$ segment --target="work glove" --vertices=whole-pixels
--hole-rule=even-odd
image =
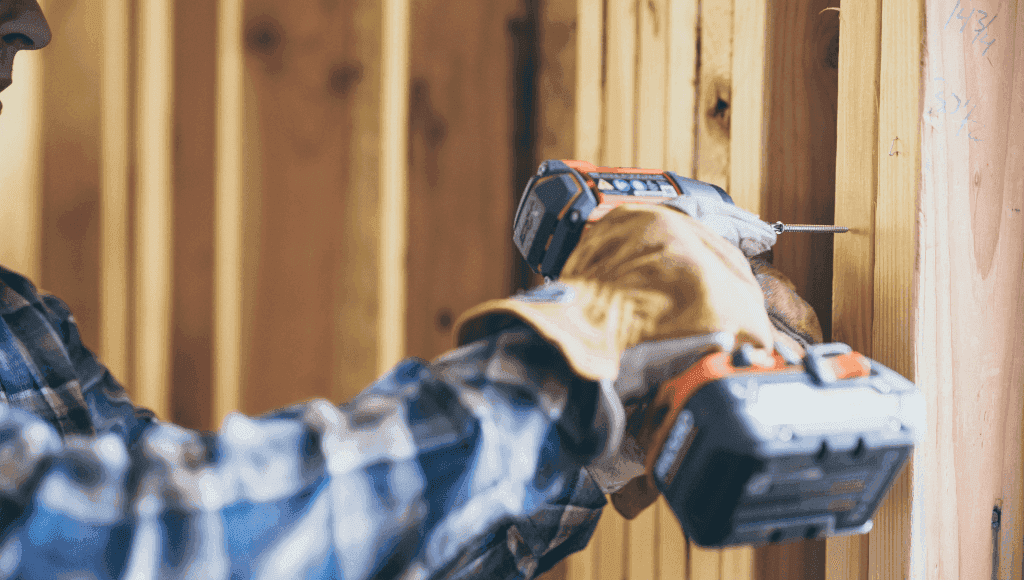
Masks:
[[[604,492],[611,494],[612,504],[620,514],[630,520],[655,501],[660,493],[652,478],[650,461],[655,435],[664,422],[674,420],[670,407],[661,403],[670,401],[673,397],[654,397],[664,383],[681,374],[704,357],[715,352],[732,351],[736,348],[736,339],[725,331],[703,335],[641,344],[626,350],[621,358],[620,373],[614,387],[625,409],[627,425],[617,454],[600,458],[589,466],[589,472]]]
[[[594,465],[616,464],[626,426],[626,412],[616,385],[624,353],[641,344],[721,333],[731,344],[751,344],[757,356],[768,357],[774,341],[773,330],[764,305],[763,294],[743,253],[720,235],[680,211],[669,207],[627,205],[614,209],[587,230],[562,269],[561,278],[511,298],[486,302],[465,313],[456,324],[456,339],[460,346],[523,320],[562,352],[573,371],[583,378],[596,382],[600,391],[595,430],[605,436]],[[611,492],[621,482],[596,479],[604,491]],[[628,374],[645,368],[641,362],[626,364]],[[651,388],[646,382],[633,389],[646,395]]]
[[[769,252],[776,242],[777,234],[773,227],[759,218],[759,216],[718,198],[695,196],[679,196],[664,202],[666,206],[673,207],[687,214],[724,238],[739,249],[749,258]]]
[[[747,258],[765,296],[765,306],[773,326],[776,342],[802,356],[805,347],[822,341],[822,332],[817,316],[812,307],[797,294],[794,285],[787,276],[772,266],[772,248],[777,240],[777,234],[773,226],[764,221],[757,215],[717,198],[693,196],[680,196],[664,202],[666,206],[673,207],[687,214],[720,235],[742,251]]]
[[[773,326],[776,343],[787,346],[802,356],[804,347],[822,342],[823,338],[819,319],[811,306],[797,294],[795,286],[788,277],[772,265],[772,256],[770,251],[749,258],[750,265],[765,297],[765,306]]]

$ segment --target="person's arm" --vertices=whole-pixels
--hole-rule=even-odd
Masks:
[[[463,347],[434,362],[405,361],[342,408],[317,400],[254,419],[232,414],[217,434],[203,434],[160,422],[148,428],[130,449],[118,434],[62,438],[40,418],[0,405],[0,486],[4,517],[0,543],[0,570],[7,576],[48,578],[78,574],[98,577],[218,577],[347,578],[390,577],[415,569],[425,577],[449,571],[457,577],[531,577],[586,543],[605,500],[581,468],[597,448],[587,425],[596,403],[593,384],[574,377],[557,351],[526,327],[518,326]]]
[[[122,574],[215,577],[225,575],[303,577],[431,577],[529,578],[586,544],[605,500],[583,467],[617,452],[624,421],[619,395],[611,386],[624,350],[642,342],[724,331],[738,339],[768,346],[772,337],[761,291],[743,256],[721,238],[673,210],[619,208],[591,229],[576,267],[566,269],[565,281],[471,311],[458,335],[466,346],[430,364],[414,361],[401,365],[343,408],[317,401],[255,419],[232,415],[216,436],[151,422],[133,447],[123,434],[62,441],[40,420],[8,410],[0,419],[0,466],[0,496],[9,525],[0,526],[0,570],[29,577],[86,571],[100,578]],[[660,381],[644,381],[628,396],[642,400]]]
[[[65,304],[54,296],[38,291],[27,278],[0,266],[0,402],[27,411],[49,423],[62,436],[87,436],[111,433],[117,435],[130,444],[153,419],[151,411],[133,406],[121,385],[83,344],[74,318]]]

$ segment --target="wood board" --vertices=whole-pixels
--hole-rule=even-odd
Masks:
[[[915,217],[920,174],[919,124],[920,120],[920,70],[923,24],[923,2],[898,2],[884,1],[882,5],[877,159],[878,163],[878,191],[875,216],[874,283],[872,334],[872,357],[914,381],[914,273],[917,255]],[[897,478],[874,518],[875,527],[868,537],[868,577],[899,578],[908,575],[909,554],[907,548],[911,535],[909,478],[913,467],[909,465]]]
[[[345,241],[374,240],[370,229],[351,229],[344,226],[371,228],[378,218],[372,210],[356,214],[373,195],[351,192],[353,134],[358,86],[379,67],[379,60],[363,61],[357,57],[357,4],[309,2],[300,6],[267,0],[251,0],[244,5],[244,35],[247,74],[252,84],[259,129],[258,141],[245,144],[260,152],[261,186],[258,198],[246,208],[257,217],[258,245],[245,251],[254,253],[256,275],[249,293],[246,316],[247,351],[242,380],[241,409],[251,415],[313,397],[337,398],[337,382],[350,375],[338,373],[336,355],[337,341],[354,335],[375,345],[375,324],[346,329],[349,335],[338,334],[339,296],[348,285],[375,279],[376,267],[353,270],[351,277],[338,279],[346,272],[347,260],[375,259],[376,255],[359,244],[353,249]],[[371,377],[376,371],[375,351],[362,359],[363,369],[352,365],[344,373]]]
[[[924,58],[921,72],[924,88],[919,107],[920,154],[914,159],[920,171],[914,315],[915,319],[913,372],[928,398],[929,436],[915,458],[913,476],[912,542],[908,565],[911,578],[1022,578],[1021,467],[1022,410],[1024,403],[1024,259],[1024,77],[1024,12],[1014,3],[956,0],[925,3]]]
[[[456,19],[451,4],[432,0],[413,1],[410,43],[417,48],[410,55],[409,179],[409,238],[406,329],[409,355],[432,358],[453,346],[451,333],[454,320],[466,309],[487,299],[507,296],[512,288],[511,208],[519,193],[513,176],[511,90],[517,80],[510,74],[509,31],[512,21],[525,15],[525,9],[518,0],[461,5]]]
[[[102,54],[97,50],[83,50],[83,46],[99,48],[102,44],[103,7],[97,3],[65,3],[51,2],[45,13],[51,28],[52,41],[41,53],[43,64],[41,104],[46,120],[42,125],[42,164],[40,241],[41,271],[35,282],[67,303],[80,325],[83,341],[88,345],[97,345],[99,338],[100,231],[99,226],[101,168],[100,147],[100,124],[101,86],[95,82],[102,68]],[[16,115],[16,110],[5,110],[5,114]]]
[[[172,388],[169,419],[186,427],[198,429],[211,428],[213,419],[213,347],[215,214],[217,176],[216,133],[218,113],[217,106],[217,60],[209,58],[209,54],[218,54],[218,5],[204,0],[182,0],[174,3],[174,119],[174,140],[189,146],[174,148],[173,171],[174,188],[173,205],[173,277],[170,377]]]
[[[758,138],[763,145],[759,179],[746,186],[749,190],[755,183],[761,186],[760,208],[753,208],[768,222],[832,224],[835,185],[836,105],[838,85],[839,13],[835,9],[837,2],[820,0],[812,2],[767,3],[764,20],[763,99],[754,112],[763,111],[764,123],[760,131],[753,127],[742,138],[745,143]],[[831,333],[832,235],[791,233],[780,235],[773,249],[774,265],[792,279],[800,295],[816,310],[826,341]],[[824,576],[824,540],[801,540],[787,544],[758,548],[755,560],[756,577],[762,580],[797,578],[817,579]],[[735,171],[751,182],[750,170],[737,166]],[[745,103],[749,108],[753,99],[748,97]]]
[[[874,226],[877,189],[878,107],[878,76],[881,54],[881,0],[843,4],[839,13],[840,31],[837,124],[835,222],[851,228],[850,232],[835,238],[833,263],[832,338],[844,342],[865,355],[872,356],[873,289],[874,283]],[[825,579],[866,580],[868,548],[867,535],[827,539]]]

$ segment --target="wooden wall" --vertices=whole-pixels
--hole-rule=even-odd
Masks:
[[[521,153],[531,153],[533,133],[517,134],[519,102],[533,102],[533,62],[516,62],[517,55],[534,52],[536,8],[523,1],[480,5],[474,14],[462,13],[443,2],[285,2],[273,0],[52,0],[42,3],[55,37],[46,51],[19,54],[16,85],[5,94],[3,177],[5,185],[3,261],[69,302],[88,345],[98,352],[138,401],[163,417],[194,428],[214,428],[231,409],[255,414],[316,396],[344,402],[405,355],[431,358],[450,347],[453,318],[472,304],[513,291],[513,254],[507,231],[519,188]],[[460,22],[459,34],[437,34]]]
[[[1024,16],[1016,4],[992,0],[767,2],[760,0],[512,0],[454,3],[437,0],[45,0],[54,40],[44,52],[20,54],[0,121],[1,259],[69,302],[85,337],[139,402],[188,427],[213,428],[232,409],[254,414],[315,396],[344,402],[404,355],[431,358],[451,346],[451,323],[466,307],[535,283],[513,252],[508,230],[521,187],[542,158],[575,157],[608,164],[662,166],[727,187],[738,204],[772,221],[848,224],[853,233],[831,239],[791,233],[780,238],[774,259],[819,312],[825,331],[918,380],[929,396],[930,433],[867,536],[728,551],[702,550],[687,542],[663,502],[628,524],[609,508],[590,547],[552,570],[548,579],[989,578],[1020,578],[1024,306],[1022,135]]]
[[[1022,409],[1024,405],[1024,360],[1019,356],[1024,325],[1021,222],[1017,210],[1024,201],[1024,174],[1020,165],[1021,119],[1024,16],[1016,6],[993,2],[877,2],[843,6],[840,59],[839,138],[836,219],[855,228],[854,235],[838,238],[835,259],[835,334],[919,383],[928,398],[929,433],[876,517],[876,530],[864,537],[828,541],[828,578],[1021,578]]]

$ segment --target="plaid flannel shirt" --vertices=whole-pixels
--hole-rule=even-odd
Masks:
[[[572,376],[558,352],[525,327],[513,328],[450,353],[430,364],[410,358],[340,408],[320,399],[254,418],[232,413],[217,433],[200,433],[156,420],[150,412],[133,407],[120,385],[81,343],[73,317],[59,299],[38,293],[26,279],[0,267],[0,515],[0,578],[517,578],[531,578],[587,544],[606,500],[584,467],[595,451],[590,423],[596,403],[594,385]]]

